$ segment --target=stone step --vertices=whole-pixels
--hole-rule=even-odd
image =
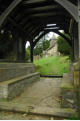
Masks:
[[[9,64],[11,65],[7,64],[2,64],[2,66],[0,62],[0,81],[6,81],[14,78],[28,74],[36,72],[35,71],[35,69],[33,64],[23,64],[25,63],[21,64],[17,63],[18,64],[12,63]]]
[[[13,112],[17,113],[15,112],[19,113],[28,114],[35,115],[39,115],[48,116],[57,117],[61,118],[59,117],[68,119],[73,118],[78,118],[78,115],[76,111],[70,108],[65,109],[67,108],[57,108],[43,107],[36,107],[32,106],[34,107],[30,106],[32,107],[26,106],[26,108],[23,104],[19,105],[17,103],[16,107],[15,104],[10,105],[10,106],[5,104],[4,102],[4,104],[0,104],[0,110],[3,111]]]
[[[61,86],[61,93],[62,97],[61,104],[62,108],[76,108],[76,94],[74,86],[71,81],[71,77],[70,79],[69,74],[64,74]]]
[[[18,77],[7,81],[1,82],[0,83],[0,99],[12,99],[21,93],[24,89],[25,88],[28,86],[30,85],[28,84],[31,84],[36,81],[39,81],[40,79],[40,74],[38,73],[34,73],[30,74]]]
[[[76,97],[77,103],[76,101],[78,111],[80,112],[80,60],[74,63],[74,85],[76,92]]]
[[[76,102],[76,94],[74,90],[69,88],[70,89],[62,89],[62,93],[61,91],[62,96],[61,105],[62,108],[73,108],[73,109],[77,107]]]
[[[1,63],[0,61],[0,68],[13,68],[26,67],[33,67],[35,65],[32,63],[3,63],[5,62]]]
[[[73,84],[73,74],[69,73],[64,73],[63,78],[62,84],[63,83],[69,83]]]
[[[27,111],[32,114],[43,115],[51,116],[56,117],[68,118],[77,117],[78,116],[75,110],[74,110],[70,108],[66,109],[67,108],[56,108],[42,107],[36,107]]]

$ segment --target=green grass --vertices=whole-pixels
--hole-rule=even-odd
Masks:
[[[39,73],[40,71],[40,74],[45,75],[63,75],[63,73],[68,73],[69,71],[69,67],[70,61],[68,56],[53,56],[51,57],[43,58],[39,60],[34,61],[35,67],[36,65],[36,69]]]

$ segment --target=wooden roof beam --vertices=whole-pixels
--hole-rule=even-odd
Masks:
[[[4,21],[5,21],[12,11],[22,0],[13,0],[13,1],[9,6],[0,16],[0,27],[2,25]]]
[[[47,17],[51,16],[55,16],[56,14],[56,16],[61,15],[65,15],[65,13],[63,12],[54,12],[56,13],[52,12],[53,13],[49,12],[48,13],[44,13],[36,14],[36,13],[32,15],[29,15],[30,19],[32,17],[42,17],[49,16]]]
[[[58,10],[60,9],[59,8],[57,9],[48,9],[37,11],[31,10],[33,11],[28,11],[28,9],[23,11],[22,13],[18,14],[15,18],[19,23],[21,19],[24,18],[26,18],[22,20],[25,22],[25,20],[29,19],[31,16],[40,16],[37,14],[45,14],[42,16],[46,15],[44,16],[48,15],[49,16],[48,14],[52,14],[50,15],[60,13],[57,11],[62,11],[63,13],[63,9]],[[66,13],[65,13],[66,15],[68,14]],[[65,11],[64,10],[64,12],[65,12]]]
[[[33,46],[34,44],[34,48],[35,46],[40,39],[46,34],[52,31],[63,37],[66,41],[67,39],[67,41],[72,48],[72,44],[71,40],[64,35],[62,33],[55,29],[56,30],[46,30],[35,40]]]
[[[8,16],[8,20],[20,31],[22,32],[20,33],[22,33],[24,38],[26,38],[31,39],[29,35],[27,35],[25,30],[12,19],[9,17]]]
[[[28,18],[30,15],[41,14],[48,14],[46,13],[50,14],[49,13],[53,14],[51,13],[56,14],[61,12],[67,14],[65,15],[68,16],[70,15],[63,9],[56,8],[58,9],[48,9],[36,11],[32,10],[34,11],[24,11],[22,15],[21,13],[21,17],[20,15],[19,18],[23,17],[23,18],[27,16]],[[63,12],[63,11],[64,11],[65,12]]]
[[[40,18],[36,17],[35,19],[35,17],[30,19],[34,24],[39,23],[37,24],[42,23],[46,24],[44,23],[49,24],[55,24],[64,23],[65,21],[64,16],[53,16],[55,17],[51,16],[50,17],[46,17]]]
[[[34,41],[33,46],[34,48],[37,43],[44,35],[48,33],[48,31],[45,31]]]
[[[31,12],[32,11],[36,11],[34,12],[44,10],[48,9],[49,10],[59,8],[63,8],[61,6],[57,5],[46,5],[48,6],[44,6],[38,7],[37,6],[34,8],[30,8],[29,10],[29,8],[25,11]]]
[[[51,5],[51,4],[56,5],[56,2],[53,0],[35,0],[37,1],[33,0],[31,1],[29,0],[25,1],[23,1],[23,6],[29,8],[38,7],[42,6]]]
[[[35,30],[34,37],[34,39],[37,35],[38,37],[38,35],[40,32],[41,31],[48,31],[45,29],[46,27],[45,25],[44,27],[40,29],[40,27],[36,32]],[[59,28],[55,30],[65,30],[65,27],[63,26],[61,27],[57,25],[53,26],[56,27],[57,27]],[[50,27],[49,28],[48,26],[49,30],[51,30]],[[54,29],[55,29],[56,28],[54,28]]]
[[[26,0],[28,1],[25,0],[24,3],[25,4],[29,4],[34,3],[32,4],[37,3],[46,2],[46,0]]]
[[[78,21],[78,7],[68,0],[53,0],[58,3],[64,8],[69,12],[67,13],[69,13],[73,16],[77,23]]]

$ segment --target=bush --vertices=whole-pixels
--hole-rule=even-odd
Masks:
[[[34,55],[41,55],[43,52],[44,51],[48,49],[50,45],[50,40],[41,39],[40,41],[39,39],[39,41],[35,47],[34,50]]]
[[[65,55],[69,55],[71,59],[72,57],[72,49],[68,42],[63,38],[60,36],[59,36],[57,41],[58,45],[58,50],[61,54]],[[70,38],[68,34],[62,33],[69,38]]]
[[[30,48],[29,46],[26,50],[26,60],[28,61],[30,58]]]

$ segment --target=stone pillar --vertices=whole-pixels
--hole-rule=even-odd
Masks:
[[[78,41],[79,45],[78,43],[79,51],[79,59],[80,57],[80,0],[78,0],[78,31],[79,43]]]
[[[30,43],[31,49],[30,55],[31,57],[31,62],[33,62],[33,51],[34,47],[33,46],[33,42]]]

